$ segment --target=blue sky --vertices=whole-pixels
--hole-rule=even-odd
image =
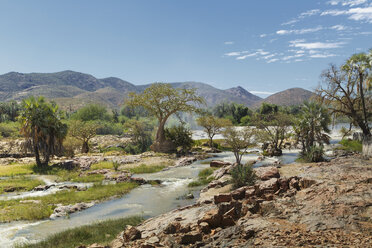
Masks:
[[[136,84],[143,84],[157,81],[168,82],[195,81],[208,83],[222,89],[240,85],[252,92],[258,93],[263,92],[272,93],[292,87],[301,87],[313,90],[318,84],[322,70],[326,69],[330,63],[340,64],[353,53],[365,52],[372,47],[372,0],[348,0],[314,1],[284,0],[228,1],[210,0],[196,1],[150,0],[146,1],[136,0],[131,1],[109,0],[102,1],[86,0],[44,1],[38,0],[28,1],[0,0],[0,74],[11,71],[26,72],[54,72],[68,69],[91,74],[99,78],[115,76]]]

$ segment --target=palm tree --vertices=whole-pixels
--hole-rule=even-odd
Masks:
[[[294,127],[293,127],[296,135],[297,141],[302,144],[302,157],[306,156],[310,158],[311,162],[315,162],[322,159],[322,148],[324,143],[329,144],[330,135],[327,135],[331,132],[328,127],[331,121],[330,117],[326,108],[325,109],[322,105],[315,102],[305,102],[301,109],[301,113],[299,117],[296,121]]]
[[[21,123],[21,132],[25,138],[30,140],[35,157],[37,166],[40,167],[48,165],[49,159],[51,155],[54,155],[61,151],[63,139],[64,139],[67,133],[67,125],[63,124],[61,121],[60,113],[56,104],[52,103],[47,103],[43,97],[35,98],[33,96],[22,101],[22,107],[19,119]],[[41,160],[40,156],[41,154],[44,160]]]

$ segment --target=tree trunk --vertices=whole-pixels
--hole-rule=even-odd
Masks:
[[[83,153],[88,153],[89,151],[89,146],[88,141],[83,141],[83,143],[81,151]]]
[[[171,140],[166,140],[164,128],[167,118],[163,118],[165,119],[159,121],[159,124],[158,129],[156,135],[156,139],[154,143],[150,146],[151,150],[156,151],[154,152],[170,153],[176,151],[176,148]]]
[[[42,167],[42,164],[40,159],[39,150],[37,145],[33,139],[33,146],[34,152],[36,163],[38,167]]]
[[[166,119],[162,119],[164,120],[159,121],[159,124],[156,136],[156,141],[160,143],[164,142],[166,138],[165,137],[165,133],[164,128],[166,121]]]
[[[368,124],[367,113],[365,103],[363,88],[363,74],[361,73],[359,73],[360,78],[359,83],[360,84],[359,87],[361,99],[363,111],[364,119],[364,124],[365,128],[364,128],[363,132],[365,136],[370,136],[370,130]]]

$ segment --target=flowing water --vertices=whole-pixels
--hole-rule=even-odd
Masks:
[[[10,247],[16,243],[31,242],[35,242],[45,238],[51,234],[60,232],[66,229],[85,225],[104,220],[140,215],[146,218],[158,215],[169,211],[179,207],[194,203],[198,196],[200,188],[196,188],[192,190],[186,186],[194,179],[197,178],[199,171],[210,166],[201,162],[197,161],[188,166],[174,168],[156,173],[150,174],[139,174],[134,176],[150,180],[162,180],[161,185],[154,186],[146,184],[139,187],[133,190],[128,194],[120,198],[104,202],[96,205],[84,211],[73,213],[67,218],[59,218],[55,220],[46,220],[35,222],[15,222],[0,224],[0,241],[1,247]],[[288,164],[294,162],[298,154],[299,150],[284,150],[282,156],[273,158],[266,159],[255,164],[255,167],[273,163],[280,160],[282,164]],[[222,159],[226,161],[234,162],[236,157],[230,152],[215,153],[215,158],[205,160]],[[243,156],[243,163],[258,159],[258,155],[259,149],[250,150],[251,153]],[[185,199],[183,196],[190,193],[194,195],[196,199]],[[198,133],[196,136],[203,136]],[[46,178],[44,180],[51,180]]]

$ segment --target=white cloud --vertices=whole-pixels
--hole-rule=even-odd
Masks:
[[[293,34],[291,33],[296,34],[304,34],[308,33],[315,32],[322,30],[324,28],[321,26],[317,26],[319,27],[311,28],[304,29],[290,30],[278,30],[276,33],[280,35]]]
[[[290,41],[290,47],[296,47],[298,48],[311,50],[312,49],[331,49],[338,48],[342,47],[342,45],[346,43],[342,42],[311,42],[305,43],[304,41],[298,40],[293,40],[295,41]]]
[[[349,7],[357,6],[362,4],[367,3],[367,0],[331,0],[333,1],[328,1],[327,4],[334,5],[342,4],[340,5],[344,6],[351,6]]]
[[[223,43],[226,45],[231,45],[235,43],[232,41],[227,41]]]
[[[342,25],[333,25],[335,26],[331,26],[330,28],[338,31],[341,31],[346,29],[346,27]]]
[[[372,6],[368,7],[361,8],[361,7],[356,8],[352,8],[348,10],[328,10],[321,13],[322,16],[326,15],[337,16],[342,15],[346,15],[350,16],[347,18],[352,20],[359,21],[364,21],[370,23],[372,23]]]
[[[238,56],[242,53],[240,52],[229,52],[231,53],[226,53],[223,55],[228,56]]]
[[[325,58],[337,56],[334,54],[314,54],[309,56],[311,58]]]
[[[269,60],[268,59],[267,63],[272,63],[277,61],[280,59],[274,58]]]
[[[290,25],[295,23],[302,19],[307,18],[305,17],[309,17],[317,14],[321,12],[320,11],[319,9],[311,9],[313,10],[309,10],[298,15],[298,17],[287,22],[280,24],[283,25]]]
[[[250,93],[255,94],[270,95],[274,94],[276,92],[272,92],[260,91],[249,91]]]
[[[267,36],[267,34],[262,34],[261,33],[260,38],[263,38]]]

